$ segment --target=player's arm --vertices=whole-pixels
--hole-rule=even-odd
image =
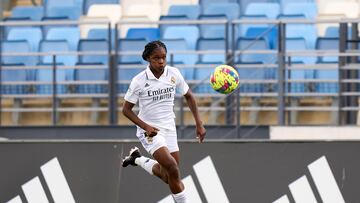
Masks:
[[[132,110],[135,105],[136,104],[130,103],[132,102],[125,101],[123,106],[122,113],[130,120],[135,124],[146,131],[147,135],[151,137],[156,135],[159,130],[159,129],[156,128],[149,125],[140,119]]]
[[[196,131],[197,137],[199,140],[199,142],[203,142],[204,138],[205,138],[206,130],[204,127],[199,114],[197,104],[194,96],[190,88],[184,96],[191,111],[195,120],[196,126]]]

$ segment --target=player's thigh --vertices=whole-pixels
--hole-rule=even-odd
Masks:
[[[162,167],[166,169],[168,169],[172,167],[177,166],[177,161],[172,155],[167,148],[168,147],[162,147],[158,149],[153,153],[153,156],[160,165]]]
[[[180,155],[179,151],[174,151],[176,152],[172,152],[171,155],[176,161],[179,166],[180,160]]]

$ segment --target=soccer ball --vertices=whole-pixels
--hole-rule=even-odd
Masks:
[[[215,69],[213,73],[211,74],[210,79],[210,83],[212,88],[216,91],[223,94],[228,94],[232,92],[238,87],[239,83],[239,75],[237,71],[232,67],[227,65],[220,65],[215,68]]]

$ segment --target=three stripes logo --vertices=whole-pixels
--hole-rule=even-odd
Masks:
[[[45,180],[51,194],[54,203],[58,202],[75,203],[75,201],[60,165],[59,160],[55,157],[40,167],[43,176]],[[40,181],[39,177],[35,177],[21,186],[24,193],[26,199],[28,203],[49,203],[48,197],[47,197],[43,187]],[[22,203],[23,201],[19,195],[7,202],[8,203]]]
[[[345,203],[344,199],[337,184],[334,176],[327,161],[325,156],[323,156],[318,159],[310,164],[308,166],[309,171],[321,198],[323,202],[330,203]],[[317,201],[306,176],[305,175],[292,182],[289,186],[290,192],[296,203],[316,203],[321,201]],[[289,199],[286,194],[281,197],[272,203],[290,203]]]
[[[206,199],[208,203],[229,203],[229,201],[219,177],[217,173],[211,158],[208,156],[194,165],[193,168],[195,172],[197,178],[204,193]],[[202,203],[199,193],[191,176],[187,176],[182,180],[186,189],[187,197],[188,202],[195,203]],[[171,195],[170,195],[157,202],[160,203],[175,203]]]

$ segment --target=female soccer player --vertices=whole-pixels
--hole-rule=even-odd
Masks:
[[[134,123],[138,126],[136,134],[146,151],[152,155],[155,160],[141,156],[139,149],[135,147],[130,150],[130,154],[123,161],[122,167],[130,165],[136,166],[139,165],[149,173],[158,177],[168,184],[173,196],[174,200],[179,203],[186,202],[186,195],[184,186],[181,180],[179,169],[179,162],[180,158],[175,121],[175,115],[173,111],[174,100],[177,87],[180,93],[184,96],[194,117],[196,124],[196,132],[199,142],[203,142],[206,132],[199,115],[196,102],[193,94],[178,69],[167,65],[166,64],[167,47],[160,41],[152,41],[146,45],[142,55],[143,59],[149,62],[148,67],[143,71],[134,77],[125,96],[125,102],[123,106],[123,114]],[[138,101],[139,103],[139,113],[137,116],[132,109]]]

